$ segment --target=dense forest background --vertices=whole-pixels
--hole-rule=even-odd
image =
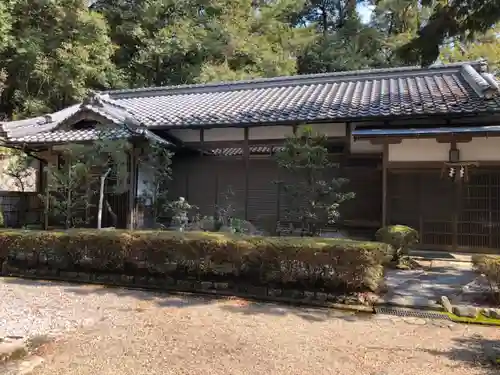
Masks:
[[[244,78],[340,71],[358,69],[392,67],[410,64],[428,65],[438,59],[445,62],[486,58],[493,69],[500,69],[500,0],[180,0],[1,0],[0,8],[0,119],[16,119],[57,110],[79,101],[89,89],[100,90],[110,88],[173,85],[200,82],[235,80]]]

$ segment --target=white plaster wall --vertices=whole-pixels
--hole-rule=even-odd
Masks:
[[[449,153],[450,145],[447,143],[439,143],[434,139],[405,139],[399,144],[389,144],[389,151],[388,160],[391,161],[405,162],[416,161],[447,161],[449,158]]]
[[[493,137],[491,138],[474,138],[471,142],[467,143],[459,143],[458,147],[460,151],[460,156],[461,160],[468,161],[500,161],[500,138]]]
[[[287,137],[293,135],[293,126],[267,126],[265,127],[254,127],[249,129],[249,140],[254,140],[275,139],[283,139]]]
[[[249,128],[249,140],[283,139],[293,134],[293,126],[261,126]],[[244,129],[240,128],[215,128],[204,130],[204,142],[225,141],[240,141],[244,140]],[[303,125],[299,126],[299,131],[305,127],[311,127],[314,133],[319,133],[324,134],[329,137],[343,137],[346,133],[346,126],[341,122],[336,124],[321,124]],[[179,139],[184,142],[200,142],[200,131],[191,129],[174,129],[170,131],[171,135]]]
[[[200,140],[200,132],[199,130],[187,129],[174,129],[169,131],[170,134],[174,137],[184,142],[199,142]]]
[[[399,144],[393,144],[389,145],[389,161],[400,161],[404,162],[413,161],[448,161],[450,145],[449,143],[439,143],[434,139],[405,139]],[[457,147],[460,151],[460,159],[463,161],[500,161],[500,138],[493,137],[491,138],[478,137],[467,143],[458,143]]]

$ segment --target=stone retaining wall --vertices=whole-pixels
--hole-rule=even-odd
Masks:
[[[1,276],[73,282],[148,289],[172,292],[180,292],[197,293],[224,296],[236,296],[261,300],[311,305],[315,306],[332,307],[367,312],[372,312],[373,310],[364,294],[356,293],[345,295],[340,295],[315,291],[276,288],[265,286],[259,286],[230,282],[175,279],[171,277],[164,277],[129,275],[106,273],[70,272],[48,267],[21,267],[11,264],[6,260],[2,262]]]

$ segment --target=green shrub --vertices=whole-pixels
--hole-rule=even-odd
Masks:
[[[491,296],[496,303],[500,304],[500,256],[494,255],[474,255],[472,258],[473,265],[476,272],[483,274],[487,279],[489,283]]]
[[[397,264],[401,263],[408,257],[410,248],[419,243],[419,235],[417,231],[410,227],[402,225],[391,225],[379,229],[376,233],[376,240],[391,245],[393,250],[392,257],[392,261]]]
[[[0,228],[6,227],[5,226],[4,215],[2,210],[0,210]]]
[[[8,249],[7,260],[25,267],[28,260],[38,260],[37,267],[47,266],[64,270],[83,270],[87,272],[109,272],[123,274],[145,274],[159,276],[170,276],[181,279],[207,280],[222,276],[236,283],[249,283],[255,285],[271,285],[330,291],[356,291],[377,290],[383,278],[383,263],[387,253],[388,245],[375,242],[366,242],[341,239],[243,236],[226,233],[158,231],[109,231],[72,230],[63,232],[49,231],[0,231],[0,249]]]

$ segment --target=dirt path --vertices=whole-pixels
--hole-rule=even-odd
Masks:
[[[450,323],[417,319],[402,319],[384,316],[366,318],[325,310],[297,308],[266,304],[247,303],[237,300],[210,300],[192,297],[178,297],[126,290],[71,286],[62,284],[38,285],[36,294],[28,284],[0,283],[0,300],[5,301],[4,295],[15,296],[22,298],[17,303],[28,311],[30,305],[38,303],[36,295],[42,295],[46,308],[50,302],[57,311],[59,319],[69,319],[68,330],[44,352],[45,362],[35,370],[33,375],[77,375],[226,374],[288,374],[392,375],[419,374],[452,375],[499,374],[498,370],[483,365],[482,346],[500,341],[499,328],[458,325]],[[9,320],[4,309],[0,309],[0,322]],[[54,327],[65,326],[62,322],[52,319]],[[46,309],[42,318],[36,315],[33,319],[48,319]],[[32,301],[20,297],[30,292]]]

